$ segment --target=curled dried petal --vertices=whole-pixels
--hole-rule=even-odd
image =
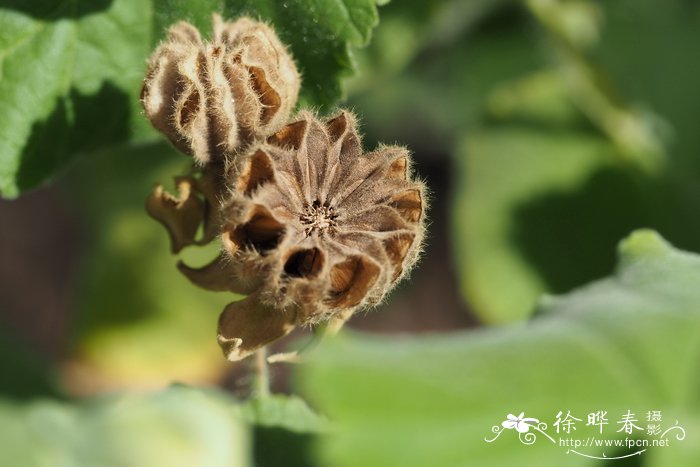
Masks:
[[[195,237],[199,227],[204,218],[205,207],[203,202],[196,196],[193,186],[194,180],[188,177],[176,178],[176,183],[179,195],[176,197],[165,191],[161,185],[157,185],[151,195],[147,200],[146,209],[150,216],[160,222],[168,231],[171,242],[171,249],[174,254],[181,251],[184,247],[195,243]]]
[[[292,331],[296,323],[296,313],[292,310],[280,310],[265,304],[260,300],[257,294],[253,294],[242,300],[229,304],[224,310],[219,319],[217,339],[224,353],[228,360],[235,361],[244,358],[263,346],[282,337]]]
[[[225,254],[221,254],[210,263],[200,268],[193,268],[180,261],[178,262],[177,266],[181,273],[187,277],[194,284],[204,289],[214,291],[228,291],[240,294],[249,294],[256,290],[260,284],[259,278],[251,274],[245,274],[240,265],[232,262],[230,257]]]

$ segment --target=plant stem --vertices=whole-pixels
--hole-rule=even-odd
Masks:
[[[269,370],[266,358],[266,350],[262,348],[255,352],[253,357],[251,370],[252,374],[251,391],[251,396],[255,398],[262,398],[270,395],[269,382]]]

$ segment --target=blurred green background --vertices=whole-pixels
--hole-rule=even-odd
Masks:
[[[0,0],[0,441],[1,466],[521,466],[604,465],[693,467],[700,462],[700,259],[700,217],[700,0],[192,0]],[[304,76],[301,104],[326,113],[345,105],[359,114],[367,150],[381,142],[408,145],[432,194],[428,243],[419,267],[380,308],[356,315],[339,337],[315,349],[303,364],[271,366],[273,397],[250,398],[246,364],[225,362],[214,339],[218,314],[235,296],[198,290],[178,274],[163,228],[146,216],[143,203],[153,186],[187,170],[189,162],[151,129],[139,110],[138,95],[147,57],[170,23],[186,18],[206,32],[214,10],[232,18],[245,13],[271,22],[289,46]],[[685,440],[669,435],[670,445],[621,460],[592,459],[552,444],[541,434],[532,446],[522,443],[513,429],[486,443],[508,414],[532,416],[552,427],[559,410],[582,419],[575,434],[587,439],[586,414],[600,410],[610,414],[605,438],[625,439],[616,422],[630,409],[644,428],[628,436],[648,440],[646,413],[661,410],[663,430],[677,424],[685,429]],[[215,247],[186,249],[181,256],[191,264],[203,264],[215,255]],[[623,456],[639,449],[579,448],[593,457]],[[308,338],[300,332],[275,347],[282,350]]]

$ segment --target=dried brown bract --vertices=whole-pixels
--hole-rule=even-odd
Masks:
[[[212,42],[203,41],[197,29],[187,22],[180,22],[170,28],[167,39],[159,46],[150,58],[141,98],[145,113],[156,129],[164,133],[177,148],[193,157],[200,166],[213,161],[223,162],[225,158],[254,140],[268,136],[285,124],[296,102],[300,85],[300,78],[292,58],[273,30],[263,23],[242,17],[233,23],[223,22],[219,15],[214,15]]]
[[[174,196],[166,191],[159,183],[146,201],[146,209],[150,216],[162,224],[166,229],[170,237],[172,253],[178,253],[185,247],[191,245],[203,245],[209,243],[219,235],[221,226],[220,195],[222,188],[222,179],[211,171],[207,170],[197,176],[193,174],[186,176],[175,177],[175,184],[178,191],[178,196]],[[201,226],[202,230],[200,238],[196,238]]]
[[[345,111],[324,122],[307,112],[265,140],[252,144],[245,154],[233,159],[228,171],[229,192],[222,205],[223,221],[222,234],[223,252],[217,260],[202,269],[193,269],[181,264],[180,269],[196,284],[212,290],[228,290],[250,295],[245,299],[228,305],[220,317],[218,340],[230,360],[240,359],[300,325],[312,325],[334,319],[346,320],[356,309],[377,304],[414,264],[420,251],[424,227],[425,194],[423,184],[413,179],[408,151],[403,147],[381,146],[371,153],[363,153],[354,116]]]

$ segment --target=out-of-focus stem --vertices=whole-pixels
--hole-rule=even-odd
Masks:
[[[266,357],[266,351],[264,347],[255,352],[252,361],[251,371],[252,375],[251,388],[251,396],[257,398],[266,397],[270,395],[269,380],[269,369]]]

